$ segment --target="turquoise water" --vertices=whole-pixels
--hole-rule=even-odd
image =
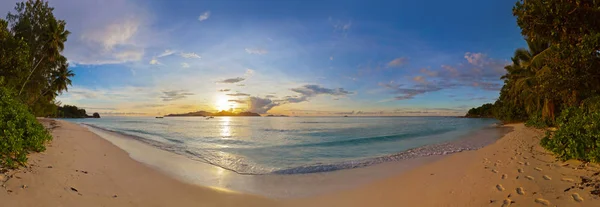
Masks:
[[[471,132],[487,127],[498,121],[491,119],[471,119],[448,117],[218,117],[208,120],[201,117],[166,117],[162,120],[151,117],[106,117],[99,119],[66,119],[72,122],[81,123],[124,134],[161,149],[184,155],[192,159],[216,165],[243,174],[289,174],[319,172],[364,166],[381,162],[384,158],[395,155],[409,149],[456,140]]]

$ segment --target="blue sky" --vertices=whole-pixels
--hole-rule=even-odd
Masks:
[[[514,50],[525,45],[512,13],[513,1],[496,0],[490,1],[463,0],[451,1],[193,1],[147,1],[125,0],[81,1],[51,0],[56,16],[67,21],[67,26],[71,33],[64,54],[69,60],[75,75],[72,87],[58,98],[65,104],[73,104],[106,114],[138,114],[151,115],[201,110],[212,111],[232,108],[239,111],[248,110],[261,113],[297,115],[462,115],[471,107],[496,100],[502,83],[500,77]],[[0,8],[11,8],[12,2],[2,2]]]

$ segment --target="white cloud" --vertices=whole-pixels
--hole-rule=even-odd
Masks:
[[[406,58],[402,57],[398,57],[400,58],[397,58],[391,61],[386,65],[389,67],[399,67],[405,64],[406,62]]]
[[[200,58],[202,57],[197,54],[192,52],[188,53],[182,52],[180,54],[181,57],[188,58]]]
[[[483,66],[486,62],[486,55],[482,53],[474,53],[466,52],[464,58],[471,64],[477,66]]]
[[[191,66],[189,64],[184,62],[185,63],[181,63],[182,68],[188,68]]]
[[[245,73],[245,76],[248,78],[254,75],[255,71],[251,69],[248,68]]]
[[[201,21],[207,20],[210,16],[211,12],[209,11],[207,11],[205,12],[198,17],[198,20]]]
[[[332,56],[331,55],[329,59],[331,60],[334,60],[334,57]]]
[[[254,54],[263,55],[268,53],[268,51],[264,49],[257,49],[245,48],[245,51],[250,54]]]
[[[65,49],[63,53],[72,64],[83,65],[117,64],[131,62],[136,62],[142,60],[146,48],[155,41],[151,41],[156,37],[160,36],[159,32],[153,31],[147,26],[152,24],[147,20],[151,19],[144,5],[139,5],[130,0],[77,1],[65,0],[51,0],[48,5],[55,8],[54,13],[57,18],[67,21],[67,29],[71,32],[65,45]],[[6,14],[5,7],[0,5],[0,13]]]
[[[175,53],[176,52],[172,50],[168,50],[168,49],[166,50],[162,53],[157,56],[158,58],[162,57],[169,56]]]
[[[162,64],[155,58],[152,58],[152,59],[149,63],[152,65]]]

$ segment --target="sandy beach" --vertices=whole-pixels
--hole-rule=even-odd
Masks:
[[[68,122],[43,119],[46,125],[54,125],[52,132],[54,139],[43,153],[30,154],[28,168],[7,172],[3,179],[3,189],[0,193],[1,206],[600,206],[598,195],[591,195],[598,182],[600,166],[593,164],[583,165],[578,161],[559,162],[537,144],[544,132],[525,127],[521,124],[507,125],[513,130],[495,143],[475,151],[466,151],[446,156],[418,167],[349,189],[302,198],[275,199],[200,186],[183,182],[131,158],[128,153],[84,127]]]

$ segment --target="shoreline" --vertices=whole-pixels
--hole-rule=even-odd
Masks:
[[[12,171],[0,196],[6,206],[218,206],[403,206],[500,206],[507,201],[517,206],[600,206],[600,200],[597,195],[590,194],[591,189],[583,184],[585,179],[598,180],[599,176],[593,174],[600,171],[600,166],[595,164],[584,165],[576,161],[560,162],[541,148],[538,143],[543,132],[517,124],[507,125],[513,129],[495,142],[480,149],[443,156],[430,156],[417,167],[408,167],[392,162],[367,167],[323,173],[316,173],[297,175],[249,176],[253,178],[226,181],[233,173],[207,164],[201,168],[214,173],[218,177],[209,177],[213,182],[223,184],[227,188],[227,184],[247,185],[286,191],[295,184],[310,181],[321,187],[328,185],[326,173],[342,183],[348,183],[352,177],[381,173],[386,175],[373,180],[366,180],[358,186],[342,186],[338,189],[311,196],[271,199],[253,194],[247,194],[182,182],[155,168],[137,161],[134,153],[129,153],[107,140],[78,125],[64,121],[56,121],[60,126],[52,130],[53,139],[46,152],[30,154],[28,168]],[[186,168],[170,168],[175,171],[186,172]],[[205,176],[196,174],[189,178],[196,178]],[[174,164],[169,160],[160,165]]]
[[[184,156],[195,161],[206,163],[242,175],[292,175],[316,173],[324,173],[343,170],[368,167],[389,162],[401,162],[405,160],[421,158],[430,156],[447,155],[464,151],[476,150],[493,143],[507,133],[510,129],[501,125],[494,124],[480,128],[460,131],[452,131],[441,134],[428,135],[412,137],[405,140],[429,139],[434,140],[440,140],[436,143],[430,143],[414,148],[404,149],[398,152],[372,157],[361,158],[353,160],[343,161],[328,163],[319,163],[279,169],[273,169],[269,172],[256,173],[250,172],[241,172],[233,168],[228,167],[197,156],[191,152],[183,151],[153,140],[124,132],[116,131],[100,127],[93,124],[81,123],[77,123],[87,128],[92,128],[92,131],[112,136],[120,136],[126,139],[132,139],[147,145],[150,145],[161,150]],[[445,137],[457,137],[459,138],[449,139]]]

